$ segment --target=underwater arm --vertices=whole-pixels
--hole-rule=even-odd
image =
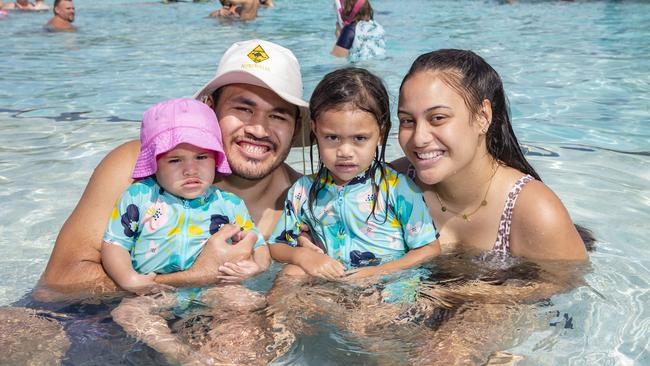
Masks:
[[[341,277],[344,273],[345,267],[339,262],[325,254],[317,252],[311,249],[300,247],[293,247],[283,243],[269,244],[271,255],[278,262],[293,264],[302,268],[308,275],[322,278],[330,280],[335,280]]]
[[[107,155],[95,169],[79,202],[64,224],[57,238],[47,266],[33,293],[34,298],[40,301],[53,301],[83,298],[98,294],[109,293],[118,291],[118,287],[106,274],[101,264],[101,248],[104,233],[113,207],[121,193],[132,183],[131,174],[139,149],[139,141],[131,141],[116,148]]]
[[[351,279],[390,273],[414,267],[424,263],[439,255],[441,251],[441,248],[438,240],[416,249],[413,249],[408,252],[402,257],[377,266],[367,267],[352,270],[347,272],[349,274],[348,278]]]

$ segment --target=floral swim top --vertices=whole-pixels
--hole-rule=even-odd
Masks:
[[[124,192],[113,209],[104,240],[109,243],[118,245],[129,251],[134,269],[140,273],[167,273],[185,270],[191,266],[201,251],[206,240],[226,223],[236,224],[245,229],[254,231],[258,237],[255,248],[265,244],[264,239],[254,225],[243,201],[237,196],[212,186],[201,196],[190,200],[180,198],[164,190],[152,177],[134,183]]]
[[[376,171],[375,181],[378,185],[380,198],[376,202],[375,216],[371,214],[374,199],[370,170],[359,175],[343,186],[337,186],[328,172],[319,177],[324,186],[318,193],[313,213],[309,207],[308,200],[309,192],[316,176],[305,176],[298,180],[289,190],[283,214],[271,235],[270,242],[283,243],[296,247],[301,224],[307,224],[315,241],[323,246],[329,256],[342,262],[348,268],[369,265],[375,265],[401,257],[409,250],[424,246],[436,240],[437,234],[421,191],[412,180],[388,167],[384,168],[388,184],[383,183],[380,178],[379,167]],[[388,210],[386,211],[386,197],[388,191]]]

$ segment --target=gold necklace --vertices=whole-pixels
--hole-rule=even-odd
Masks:
[[[487,205],[487,201],[486,199],[490,189],[493,179],[497,172],[500,165],[497,162],[497,167],[493,172],[490,178],[489,183],[486,190],[482,200],[480,204],[474,210],[469,213],[456,212],[448,208],[435,190],[435,188],[433,191],[440,204],[442,212],[448,212],[460,217],[461,217],[466,221],[471,221],[470,218],[473,215],[482,207]]]

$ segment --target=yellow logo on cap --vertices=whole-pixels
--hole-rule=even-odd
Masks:
[[[269,56],[261,46],[262,45],[258,45],[247,55],[253,62],[258,63],[266,60],[269,59]]]

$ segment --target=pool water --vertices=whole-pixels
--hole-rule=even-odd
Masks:
[[[586,276],[586,286],[552,298],[554,309],[572,315],[571,328],[546,327],[518,341],[506,351],[524,356],[524,365],[650,365],[650,270],[648,230],[650,219],[650,25],[650,3],[639,1],[519,1],[511,6],[499,1],[467,1],[373,0],[375,18],[387,31],[387,59],[358,63],[384,78],[395,106],[400,82],[416,55],[438,48],[468,48],[485,57],[502,76],[511,105],[514,127],[536,169],[564,202],[575,221],[593,230],[598,240],[596,252],[591,253],[592,272]],[[59,229],[75,205],[94,167],[108,151],[125,141],[137,138],[141,112],[160,100],[191,95],[214,74],[219,57],[235,41],[260,37],[289,47],[301,62],[307,98],[323,74],[348,63],[328,55],[333,44],[335,19],[330,0],[276,0],[276,8],[262,9],[256,22],[241,23],[206,18],[219,2],[162,4],[137,0],[75,0],[78,32],[57,34],[41,30],[51,13],[14,13],[0,19],[0,56],[3,66],[0,77],[0,239],[0,305],[21,303],[44,269]],[[67,325],[73,344],[64,363],[78,365],[162,362],[160,357],[142,345],[124,337],[103,311],[86,304],[69,310],[79,318]],[[325,327],[299,338],[298,345],[277,364],[374,364],[380,362],[331,335]],[[402,156],[393,128],[387,152],[390,159]],[[290,154],[289,163],[300,169],[300,153]],[[115,336],[124,339],[114,346]]]

